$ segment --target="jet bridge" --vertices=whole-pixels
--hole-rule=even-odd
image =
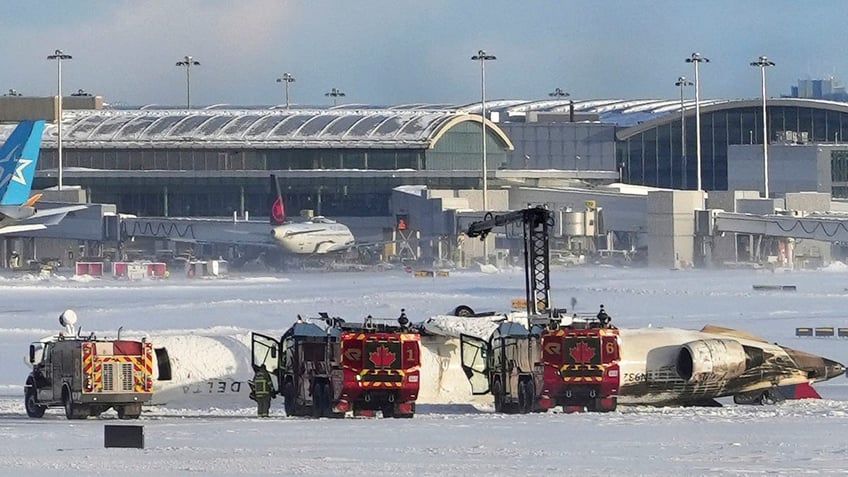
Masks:
[[[164,239],[180,242],[201,243],[233,243],[241,245],[273,246],[274,242],[270,232],[271,228],[267,221],[235,221],[231,219],[165,218],[121,217],[119,227],[120,236],[122,240],[133,237]]]
[[[799,239],[809,239],[830,242],[848,242],[848,214],[822,214],[818,213],[802,216],[773,214],[763,215],[727,212],[714,210],[705,212],[710,213],[712,225],[709,236],[727,232]]]

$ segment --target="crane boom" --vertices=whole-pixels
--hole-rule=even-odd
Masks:
[[[526,299],[528,318],[541,314],[547,314],[551,311],[550,286],[549,232],[554,223],[553,212],[541,206],[495,215],[487,213],[484,220],[475,222],[469,225],[467,232],[468,237],[479,237],[483,239],[496,227],[519,222],[523,223]]]

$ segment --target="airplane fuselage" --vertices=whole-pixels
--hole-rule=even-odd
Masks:
[[[841,364],[827,359],[767,342],[723,334],[672,328],[641,328],[637,329],[620,329],[621,350],[619,404],[686,404],[778,386],[823,381],[844,373],[845,369]]]
[[[271,233],[274,240],[281,248],[290,253],[299,254],[324,254],[343,251],[352,247],[355,242],[354,236],[347,226],[322,217],[317,217],[307,222],[287,223],[273,227]]]

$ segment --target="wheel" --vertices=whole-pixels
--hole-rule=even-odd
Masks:
[[[589,402],[586,407],[589,412],[610,412],[615,410],[617,406],[617,398],[613,397],[609,397],[607,398],[595,398],[590,401]]]
[[[284,407],[287,416],[296,416],[296,408],[294,388],[292,381],[287,381],[283,387]]]
[[[328,382],[321,383],[322,394],[322,398],[320,407],[322,417],[332,417],[332,397],[333,399],[332,391]]]
[[[25,405],[26,411],[28,416],[34,418],[41,418],[45,414],[46,408],[45,406],[40,406],[37,402],[36,390],[31,387],[26,391],[25,396]]]
[[[117,412],[119,419],[138,419],[141,413],[141,404],[131,404],[127,405],[121,406],[116,407]]]
[[[415,411],[415,403],[411,403],[411,412],[407,413],[398,413],[396,412],[393,417],[395,418],[406,419],[410,419],[414,417]]]
[[[312,399],[313,403],[313,416],[317,418],[323,417],[329,415],[329,385],[326,383],[316,383],[313,387]]]
[[[502,413],[505,411],[504,406],[504,396],[501,382],[496,380],[492,387],[492,392],[494,399],[494,405],[496,413]]]
[[[532,381],[528,380],[525,380],[519,384],[518,394],[519,406],[519,413],[524,414],[531,412],[533,408],[534,393],[534,387]]]
[[[468,306],[464,305],[460,305],[455,308],[453,312],[454,316],[462,317],[466,317],[473,316],[474,312],[472,308]]]
[[[70,420],[83,419],[89,416],[89,411],[87,407],[74,403],[69,392],[66,390],[63,394],[63,402],[66,418]]]

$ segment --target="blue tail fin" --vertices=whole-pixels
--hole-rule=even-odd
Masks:
[[[28,200],[37,163],[44,126],[44,120],[36,121],[21,121],[0,149],[0,205],[19,205]]]

